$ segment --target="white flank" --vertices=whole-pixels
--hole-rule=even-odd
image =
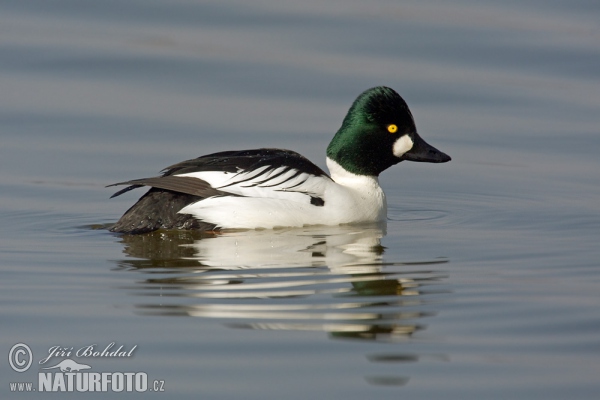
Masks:
[[[260,183],[283,170],[278,168],[271,172],[263,173],[266,168],[254,171],[236,173],[212,172],[203,172],[184,174],[179,176],[193,176],[210,183],[212,187],[245,197],[231,196],[208,198],[184,207],[178,212],[192,215],[204,221],[216,224],[219,228],[247,228],[245,229],[284,227],[298,227],[306,225],[335,225],[348,223],[369,222],[384,220],[387,213],[385,196],[376,177],[355,175],[347,171],[334,161],[328,158],[327,162],[333,181],[325,177],[318,177],[303,173],[287,181],[296,171],[289,171],[263,184]],[[310,196],[317,197],[323,200],[325,204],[321,206],[312,205]]]
[[[396,157],[400,157],[410,150],[413,146],[414,144],[412,139],[406,134],[396,140],[393,146],[393,153]]]

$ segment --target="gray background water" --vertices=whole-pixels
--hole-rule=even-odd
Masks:
[[[600,268],[598,244],[600,237],[600,4],[594,1],[305,1],[301,2],[133,1],[1,1],[0,6],[0,269],[2,274],[0,351],[6,355],[16,342],[28,343],[35,355],[32,370],[19,374],[0,361],[2,398],[63,398],[63,394],[10,394],[9,382],[37,381],[38,363],[52,345],[79,348],[88,344],[138,346],[132,359],[75,359],[99,371],[146,371],[151,379],[163,379],[169,398],[246,399],[284,398],[575,399],[596,399],[600,388]],[[103,186],[117,181],[154,175],[165,166],[214,151],[260,147],[281,147],[296,150],[324,168],[324,150],[353,99],[366,88],[382,84],[395,88],[408,101],[422,137],[454,158],[444,165],[402,163],[381,175],[390,207],[387,233],[376,227],[312,229],[238,233],[204,240],[189,234],[123,238],[105,230],[142,192],[107,200],[113,191]]]

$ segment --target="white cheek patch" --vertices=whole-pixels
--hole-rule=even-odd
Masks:
[[[414,143],[407,133],[399,138],[394,142],[393,149],[393,153],[396,157],[400,157],[410,150],[412,149]]]

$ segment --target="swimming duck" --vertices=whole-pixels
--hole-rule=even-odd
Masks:
[[[218,231],[224,229],[247,229],[285,227],[298,227],[306,225],[334,225],[381,221],[386,219],[387,207],[385,195],[378,181],[379,173],[402,161],[441,163],[452,160],[449,156],[428,144],[418,135],[412,114],[403,98],[391,88],[380,86],[365,91],[356,98],[327,149],[327,165],[330,175],[301,155],[293,151],[273,148],[218,152],[178,163],[164,169],[161,176],[132,180],[111,185],[130,185],[114,194],[111,198],[143,186],[151,187],[120,219],[110,230],[114,232],[137,234],[162,229],[191,229],[205,231]]]

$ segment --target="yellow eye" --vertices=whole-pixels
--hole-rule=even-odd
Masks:
[[[387,128],[388,132],[394,134],[392,133],[396,133],[398,129],[397,125],[393,124],[389,124]]]

